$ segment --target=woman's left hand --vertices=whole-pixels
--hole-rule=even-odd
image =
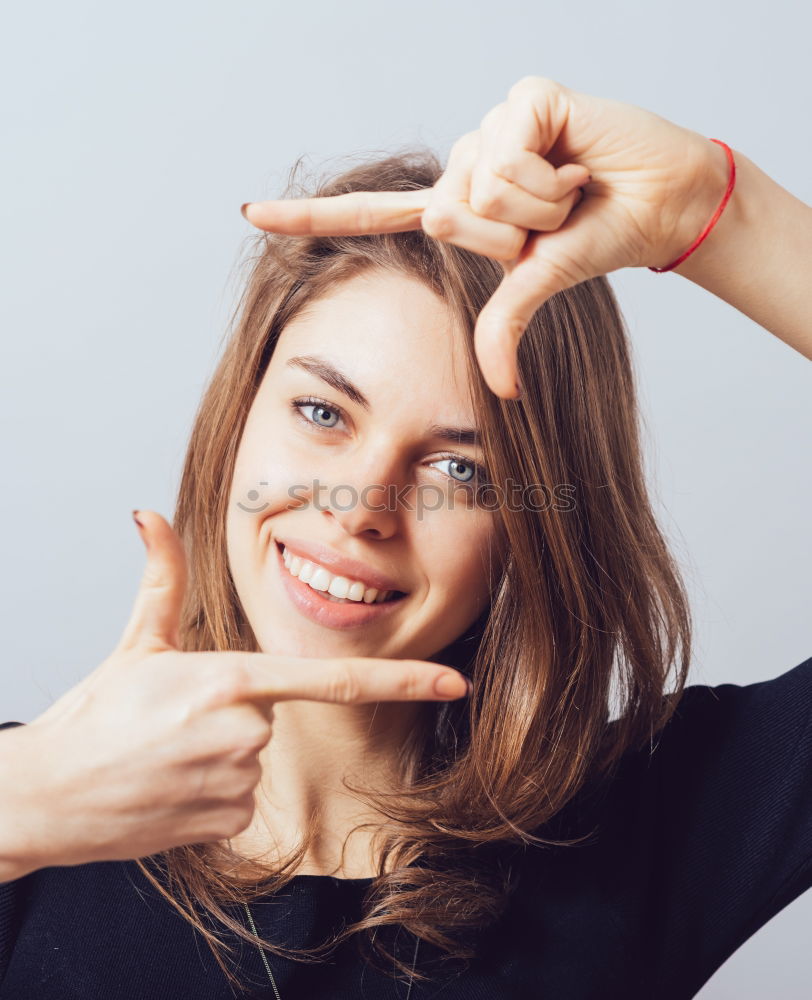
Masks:
[[[474,346],[484,378],[495,394],[507,398],[517,396],[517,347],[533,313],[554,294],[590,278],[625,267],[666,266],[691,245],[718,206],[727,185],[729,167],[724,149],[703,136],[636,106],[583,94],[543,77],[525,77],[511,88],[507,101],[490,110],[478,129],[463,136],[453,147],[445,171],[432,188],[403,192],[358,192],[332,197],[258,202],[242,207],[247,220],[260,229],[295,235],[354,235],[422,229],[429,235],[503,262],[504,278],[477,320]]]

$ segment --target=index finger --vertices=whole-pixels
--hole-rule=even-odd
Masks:
[[[349,704],[394,701],[445,700],[465,696],[470,690],[467,679],[458,670],[428,661],[357,657],[329,659],[277,656],[259,653],[250,653],[240,658],[242,669],[237,700],[268,699],[272,701],[307,700]]]
[[[398,232],[420,229],[422,213],[428,203],[432,188],[424,188],[410,191],[352,192],[340,195],[299,199],[286,199],[249,203],[242,208],[246,219],[259,229],[291,235],[339,236]]]

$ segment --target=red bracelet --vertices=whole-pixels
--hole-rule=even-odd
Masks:
[[[726,152],[730,167],[730,175],[726,191],[722,200],[711,220],[691,247],[671,264],[663,268],[653,267],[647,268],[658,273],[662,273],[672,270],[688,257],[703,242],[717,221],[730,198],[735,184],[736,170],[733,154],[729,146],[719,139],[709,140],[723,147]]]

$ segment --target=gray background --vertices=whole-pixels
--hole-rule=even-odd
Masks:
[[[107,656],[128,618],[145,557],[129,511],[144,506],[169,517],[193,412],[220,350],[222,331],[238,285],[234,263],[250,229],[238,212],[241,202],[275,196],[294,158],[306,152],[314,168],[344,155],[394,149],[414,140],[432,145],[442,155],[526,74],[547,75],[581,91],[637,104],[741,150],[799,198],[811,200],[807,12],[795,3],[542,3],[413,0],[408,6],[367,2],[114,4],[75,2],[18,5],[5,17],[0,64],[3,109],[2,242],[3,573],[0,720],[29,721]],[[611,276],[631,328],[646,425],[651,488],[690,585],[699,633],[691,683],[751,683],[778,675],[812,654],[809,623],[810,372],[807,360],[732,308],[678,275],[633,270]],[[732,957],[700,994],[706,999],[809,996],[811,893],[778,915]]]

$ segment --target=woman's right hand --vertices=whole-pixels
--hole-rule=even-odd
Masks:
[[[431,188],[402,191],[353,192],[326,197],[294,198],[248,203],[242,209],[247,220],[261,230],[294,235],[343,235],[399,232],[422,228],[428,235],[502,262],[505,276],[477,318],[474,348],[484,379],[499,397],[517,397],[517,346],[532,316],[552,295],[594,277],[626,267],[667,266],[692,245],[714,213],[727,188],[730,169],[723,148],[702,135],[637,106],[578,92],[544,76],[525,76],[510,89],[507,99],[486,113],[478,129],[463,135],[453,146],[444,172]]]
[[[183,544],[165,519],[153,511],[140,511],[148,561],[130,620],[114,652],[96,669],[28,725],[11,730],[26,761],[31,821],[24,824],[28,870],[47,866],[139,858],[179,845],[227,839],[246,829],[254,812],[254,790],[262,775],[258,755],[272,737],[273,704],[279,700],[311,700],[344,703],[453,699],[467,694],[466,678],[453,669],[425,661],[364,658],[322,659],[286,657],[240,652],[182,652],[178,647],[178,625],[188,575]],[[449,691],[440,693],[434,687],[439,678],[448,678]]]

